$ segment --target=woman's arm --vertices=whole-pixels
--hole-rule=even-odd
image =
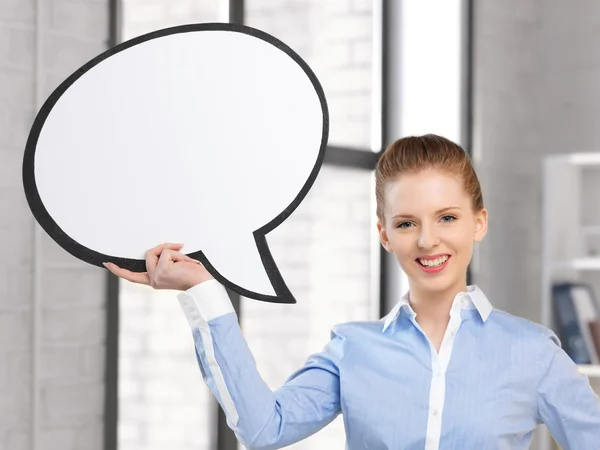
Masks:
[[[323,351],[308,358],[304,366],[290,377],[283,386],[274,392],[268,387],[257,370],[255,360],[242,334],[237,318],[224,288],[214,279],[202,283],[177,296],[192,330],[198,363],[204,379],[213,394],[225,412],[228,424],[243,444],[249,449],[276,449],[286,446],[310,436],[334,420],[340,412],[339,365],[343,355],[344,339],[334,331],[331,340]]]
[[[542,357],[544,361],[543,370],[538,388],[538,412],[540,421],[546,424],[552,435],[564,450],[579,450],[600,448],[600,397],[592,390],[588,378],[580,373],[576,365],[559,345],[557,339],[553,336],[549,336],[543,344]]]

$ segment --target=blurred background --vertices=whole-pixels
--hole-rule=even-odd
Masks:
[[[376,236],[373,171],[379,151],[396,138],[411,134],[437,133],[459,142],[470,153],[479,174],[490,219],[489,235],[477,248],[469,274],[470,282],[480,285],[496,307],[561,330],[573,320],[580,326],[570,354],[596,387],[600,378],[599,349],[594,347],[591,323],[598,320],[596,293],[600,287],[600,126],[600,5],[597,1],[456,0],[0,0],[0,245],[4,256],[0,257],[0,450],[139,450],[241,450],[201,377],[195,358],[191,333],[173,292],[155,291],[121,281],[70,256],[42,232],[33,219],[23,194],[21,168],[24,147],[35,114],[56,86],[85,62],[114,45],[150,31],[194,22],[234,22],[262,29],[289,44],[312,68],[323,85],[329,104],[331,128],[326,161],[312,190],[294,214],[266,238],[298,305],[275,305],[234,297],[242,327],[264,379],[274,388],[328,341],[331,326],[344,321],[377,319],[385,315],[406,289],[406,280],[394,261],[382,252]],[[341,417],[322,431],[292,448],[308,450],[344,449],[344,431]],[[550,448],[545,433],[538,433],[535,448]],[[570,305],[577,316],[555,315]]]

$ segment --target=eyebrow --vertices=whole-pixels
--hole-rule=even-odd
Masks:
[[[434,215],[438,215],[452,210],[460,210],[460,207],[452,206],[453,207],[448,207],[437,210],[434,214]],[[416,217],[410,214],[399,213],[392,216],[391,219],[400,218],[414,218]]]

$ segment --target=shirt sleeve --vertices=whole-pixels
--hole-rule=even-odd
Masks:
[[[594,449],[600,447],[600,398],[593,390],[587,377],[579,372],[578,367],[561,347],[555,336],[551,335],[546,340],[543,348],[544,370],[538,388],[538,412],[540,421],[545,423],[554,438],[564,450]]]
[[[242,333],[225,289],[215,279],[177,295],[192,330],[198,363],[204,380],[223,409],[229,426],[248,450],[263,449],[277,449],[290,445],[315,433],[335,419],[340,414],[340,372],[339,367],[343,354],[344,338],[333,329],[330,341],[321,352],[311,355],[302,367],[292,374],[279,389],[272,391],[264,381],[259,373],[253,356]]]

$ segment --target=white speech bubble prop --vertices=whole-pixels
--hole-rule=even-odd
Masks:
[[[328,113],[324,93],[314,73],[298,55],[277,39],[259,30],[234,24],[195,24],[161,30],[128,41],[93,59],[63,82],[46,101],[33,124],[24,155],[23,176],[26,196],[36,220],[54,240],[72,255],[97,266],[108,260],[135,271],[145,271],[144,251],[163,242],[181,242],[185,253],[202,261],[214,277],[238,293],[255,299],[283,303],[295,302],[270,254],[265,235],[292,213],[312,186],[323,161],[328,135]]]

